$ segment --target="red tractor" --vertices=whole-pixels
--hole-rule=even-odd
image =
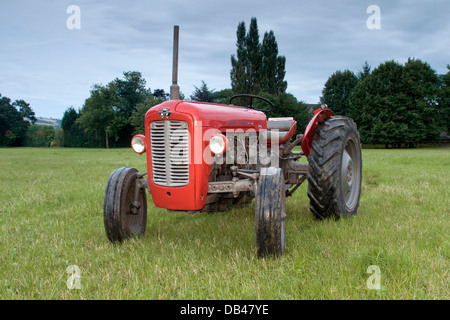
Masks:
[[[349,118],[335,115],[326,107],[316,110],[303,135],[294,136],[297,122],[291,118],[266,118],[267,110],[256,110],[252,103],[247,107],[175,100],[171,100],[149,109],[145,117],[145,135],[135,135],[130,143],[135,152],[141,154],[146,153],[148,172],[142,174],[137,169],[125,167],[114,170],[108,179],[104,200],[104,222],[107,235],[111,242],[121,241],[133,236],[145,234],[147,211],[146,189],[151,195],[155,206],[175,211],[204,212],[223,211],[234,205],[248,204],[255,198],[255,227],[256,245],[258,256],[270,254],[281,255],[285,248],[286,199],[307,179],[311,211],[316,218],[351,216],[357,213],[361,188],[362,170],[360,139],[355,123]],[[243,97],[268,101],[261,97],[249,95],[240,95],[232,98]],[[307,157],[309,164],[296,161],[303,155]],[[293,151],[300,144],[302,151]]]
[[[296,121],[292,118],[266,118],[273,108],[272,103],[264,98],[252,95],[238,95],[231,98],[229,105],[224,105],[178,100],[170,100],[149,109],[145,117],[145,135],[135,135],[131,141],[132,149],[139,154],[147,153],[147,172],[142,173],[134,168],[125,167],[114,170],[108,180],[104,197],[104,224],[108,239],[113,242],[144,234],[147,220],[147,192],[151,194],[155,206],[173,211],[202,212],[224,211],[234,205],[250,204],[255,198],[255,229],[257,256],[282,255],[285,249],[286,211],[286,197],[290,197],[304,181],[308,179],[308,193],[311,211],[317,219],[336,218],[355,215],[359,204],[362,176],[361,148],[359,134],[355,123],[349,118],[336,115],[325,106],[316,110],[304,133],[296,136]],[[250,100],[246,107],[232,105],[235,98]],[[256,109],[255,99],[267,103],[267,109]],[[303,156],[307,156],[308,164],[297,162]],[[300,145],[302,151],[293,149]]]

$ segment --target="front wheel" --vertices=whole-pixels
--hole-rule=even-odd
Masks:
[[[321,219],[332,217],[336,218],[355,215],[359,204],[361,190],[362,174],[362,164],[360,138],[356,125],[351,118],[338,116],[334,116],[325,120],[317,129],[313,140],[311,144],[311,150],[308,159],[310,170],[310,174],[308,178],[308,196],[310,199],[310,209],[316,218]]]
[[[104,226],[108,239],[112,242],[120,242],[133,236],[139,236],[145,233],[147,218],[147,206],[145,188],[137,188],[136,184],[138,183],[137,170],[133,168],[124,167],[114,170],[111,174],[108,180],[104,197]],[[136,202],[135,195],[136,191],[138,196]]]
[[[280,168],[270,167],[261,169],[255,200],[255,228],[257,255],[261,257],[272,254],[278,256],[282,255],[285,249],[286,210],[285,205],[285,191],[283,174]]]

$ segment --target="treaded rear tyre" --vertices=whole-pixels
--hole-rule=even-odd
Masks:
[[[280,168],[271,167],[269,168],[262,168],[259,179],[257,193],[255,199],[255,232],[257,252],[258,257],[263,257],[269,255],[281,256],[284,252],[285,248],[285,237],[286,219],[285,198],[284,177]]]
[[[308,159],[310,170],[310,174],[308,178],[308,196],[310,199],[310,210],[317,219],[337,218],[355,215],[357,212],[361,190],[362,172],[362,165],[360,139],[356,124],[350,118],[339,116],[334,116],[325,120],[316,130],[314,138],[311,144],[311,149]]]
[[[132,208],[134,199],[135,185],[138,171],[133,168],[124,167],[115,170],[111,173],[106,186],[104,198],[104,226],[108,239],[112,242],[120,242],[133,236],[139,236],[145,233],[147,218],[147,206],[145,189],[140,189],[139,194],[139,208]]]

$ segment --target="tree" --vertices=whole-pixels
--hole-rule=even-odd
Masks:
[[[439,94],[439,103],[440,109],[439,116],[442,120],[444,129],[447,134],[450,134],[450,65],[447,65],[448,72],[444,75],[440,75],[441,81],[441,86]]]
[[[285,75],[285,64],[286,60],[284,56],[278,56],[278,47],[273,30],[269,32],[265,32],[261,48],[262,54],[261,88],[262,91],[277,95],[285,92],[287,88],[287,83],[284,79]]]
[[[163,89],[155,89],[152,94],[154,98],[159,99],[165,100],[169,99],[170,94],[165,92],[165,90]]]
[[[72,107],[69,107],[64,113],[63,117],[61,121],[61,126],[64,131],[69,131],[73,128],[76,123],[76,121],[79,116],[78,112]]]
[[[354,73],[349,70],[343,71],[337,71],[332,75],[329,78],[325,84],[324,88],[322,92],[321,103],[326,104],[337,114],[342,115],[348,115],[348,101],[350,94],[358,82],[358,78]]]
[[[145,89],[146,83],[145,79],[142,76],[140,72],[134,71],[123,72],[124,79],[117,78],[113,81],[111,86],[114,85],[116,89],[117,101],[117,107],[116,111],[122,114],[126,118],[130,117],[132,112],[136,108],[137,104],[143,102],[145,98],[151,94],[150,89]]]
[[[23,145],[26,135],[28,127],[36,121],[35,115],[29,104],[22,100],[17,100],[11,103],[11,99],[4,97],[0,94],[0,146],[14,146]]]
[[[80,116],[80,112],[76,111],[73,107],[69,107],[64,113],[61,123],[61,127],[63,131],[63,147],[92,147],[96,145],[90,145],[87,138],[83,135],[83,131],[80,125],[77,121]]]
[[[77,122],[86,132],[93,134],[97,138],[102,134],[105,138],[105,144],[106,148],[109,148],[109,141],[108,136],[118,133],[117,123],[114,122],[118,108],[118,105],[116,87],[113,83],[109,83],[106,87],[98,84],[93,85],[91,91],[91,95],[85,102]]]
[[[218,91],[214,91],[213,94],[213,98],[216,103],[223,104],[229,104],[230,97],[231,98],[234,94],[234,93],[231,88],[230,90],[229,88],[227,89],[223,89]]]
[[[234,92],[239,93],[249,93],[251,92],[249,76],[249,63],[247,50],[246,37],[246,28],[244,22],[239,22],[236,34],[237,38],[237,44],[236,42],[237,51],[236,56],[232,55],[231,60],[232,68],[230,73],[231,81],[232,88]]]
[[[285,70],[286,58],[283,56],[278,56],[277,58],[276,71],[276,75],[275,79],[276,87],[275,85],[276,90],[275,93],[278,94],[284,94],[287,88],[287,81],[284,80],[285,74]]]
[[[215,102],[214,93],[214,88],[213,90],[209,90],[206,83],[202,80],[202,84],[200,88],[199,88],[195,86],[194,85],[195,89],[193,93],[190,97],[191,101],[211,102]]]
[[[404,66],[394,61],[388,61],[380,65],[369,75],[357,84],[350,95],[349,102],[349,116],[353,118],[357,124],[360,132],[362,143],[378,143],[399,147],[404,144],[411,147],[419,142],[437,138],[442,128],[438,116],[437,94],[439,90],[439,79],[435,71],[427,63],[410,58]]]
[[[259,40],[259,33],[256,18],[252,18],[250,24],[249,29],[247,34],[244,21],[239,23],[236,34],[237,38],[236,46],[237,50],[236,55],[231,55],[231,63],[232,67],[230,73],[232,90],[237,94],[245,93],[256,94],[261,91],[276,95],[284,93],[287,87],[287,83],[284,79],[285,75],[285,56],[278,56],[278,47],[273,30],[265,32],[262,45]]]
[[[55,130],[52,126],[46,125],[41,125],[33,124],[28,127],[26,138],[26,146],[33,147],[49,147],[54,138],[55,134]]]
[[[422,141],[430,141],[437,140],[440,134],[444,129],[443,118],[439,116],[440,109],[439,102],[439,96],[441,84],[441,80],[434,69],[433,70],[429,64],[418,59],[411,59],[410,57],[404,66],[403,80],[404,91],[409,99],[408,118],[409,120],[408,125],[411,131],[408,143],[413,144]]]
[[[145,134],[145,116],[147,112],[150,108],[159,104],[165,101],[165,98],[156,98],[150,95],[142,102],[138,104],[135,110],[134,109],[130,118],[130,122],[134,129],[133,134]]]
[[[265,32],[262,44],[262,67],[261,90],[271,94],[277,94],[276,82],[277,72],[277,66],[278,48],[273,31]]]
[[[368,61],[366,61],[363,66],[362,70],[358,72],[358,76],[357,74],[358,80],[364,80],[364,78],[368,76],[371,72],[371,68],[367,62]]]
[[[62,128],[60,127],[59,127],[55,129],[54,139],[51,142],[50,146],[53,147],[63,147],[64,145],[64,132]]]
[[[247,74],[249,83],[250,93],[256,93],[261,90],[262,74],[262,61],[261,46],[259,40],[259,33],[256,18],[252,18],[250,24],[248,33],[246,37],[246,46],[248,66],[247,67]]]
[[[150,97],[153,98],[150,89],[145,89],[146,81],[142,77],[141,73],[136,71],[123,72],[124,78],[122,79],[116,78],[105,86],[98,84],[93,85],[91,92],[91,96],[87,98],[78,118],[77,124],[96,139],[103,135],[106,148],[110,147],[110,138],[113,138],[112,143],[118,146],[123,146],[128,145],[134,130],[130,120],[138,105],[142,103]]]

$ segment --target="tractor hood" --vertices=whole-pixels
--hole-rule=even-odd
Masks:
[[[208,192],[208,183],[211,171],[212,153],[209,148],[209,143],[212,136],[217,134],[217,130],[225,134],[232,132],[258,132],[267,129],[266,115],[262,112],[237,106],[231,106],[208,103],[174,100],[170,100],[153,107],[147,111],[145,119],[145,137],[147,148],[147,157],[149,184],[153,200],[155,206],[172,210],[195,211],[204,207]],[[181,185],[172,184],[178,177],[184,178]],[[179,155],[187,156],[189,160],[187,164],[180,160]],[[152,140],[151,130],[155,131],[154,140]]]
[[[266,115],[262,112],[242,107],[237,106],[198,102],[172,100],[163,103],[152,108],[147,112],[147,117],[154,118],[157,113],[159,119],[170,119],[170,115],[179,113],[189,115],[192,119],[195,127],[208,127],[218,129],[221,131],[228,129],[235,129],[240,128],[246,130],[251,128],[258,132],[266,128]]]

